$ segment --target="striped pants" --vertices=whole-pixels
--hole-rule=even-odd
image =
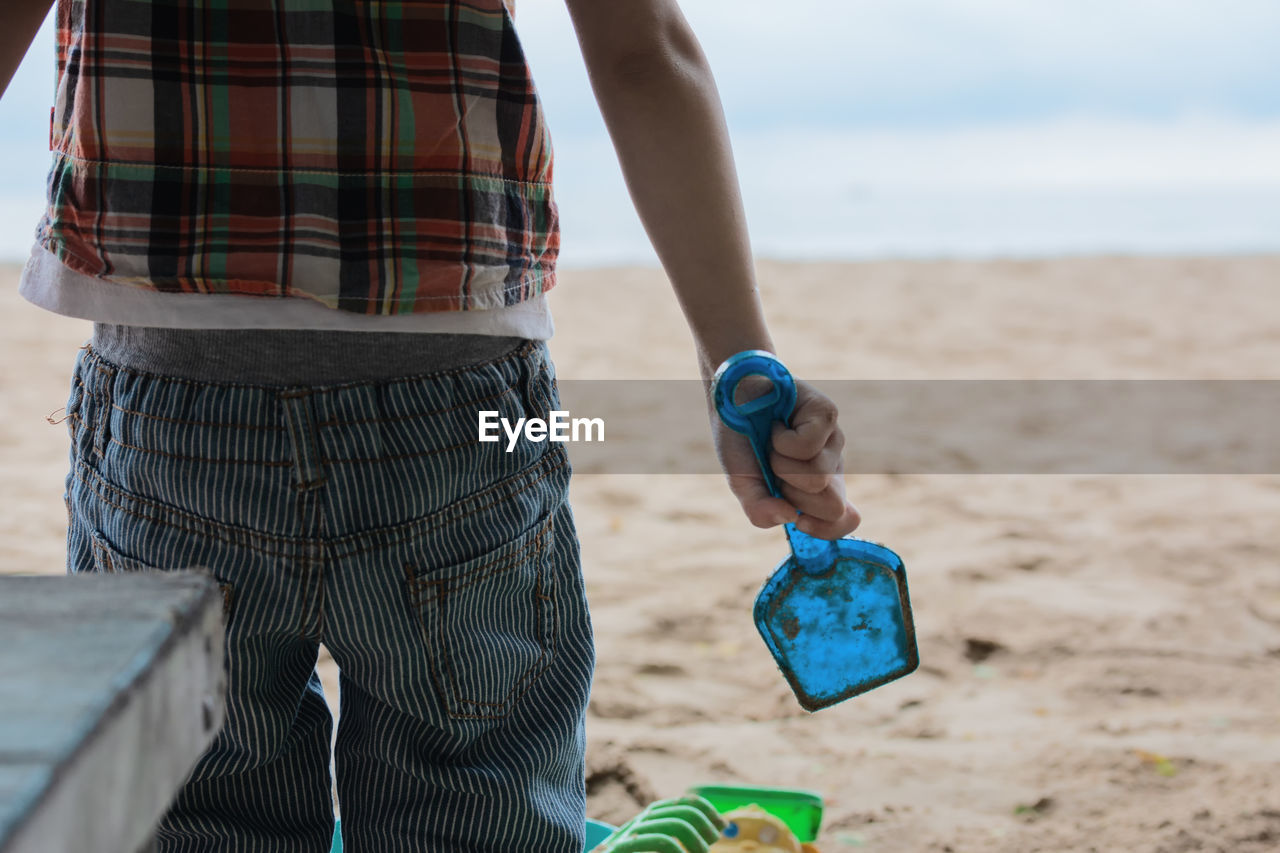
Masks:
[[[66,483],[69,573],[204,568],[223,588],[228,693],[225,725],[191,772],[155,831],[160,853],[327,853],[334,829],[329,757],[333,724],[315,667],[322,641],[340,668],[340,714],[333,756],[346,853],[449,851],[582,851],[584,827],[584,718],[595,656],[569,495],[570,469],[563,444],[522,441],[514,447],[477,441],[478,410],[493,410],[513,422],[560,406],[546,344],[526,340],[505,355],[455,369],[377,380],[302,386],[199,381],[138,370],[86,346],[77,359],[67,408],[72,460]]]

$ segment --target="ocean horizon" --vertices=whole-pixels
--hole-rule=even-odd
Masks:
[[[753,249],[757,257],[784,260],[1034,257],[1100,254],[1177,255],[1266,254],[1280,250],[1280,123],[1200,118],[1148,123],[1083,118],[935,131],[801,130],[733,132],[733,143]],[[555,189],[563,230],[560,263],[565,268],[659,264],[630,200],[608,137],[557,135],[554,131]],[[0,262],[24,263],[43,209],[43,181],[32,168],[24,185],[0,185]]]

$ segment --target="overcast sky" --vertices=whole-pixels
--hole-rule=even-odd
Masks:
[[[1189,113],[1212,113],[1251,118],[1280,118],[1280,2],[1265,0],[818,0],[684,0],[683,7],[711,61],[735,128],[746,129],[784,124],[817,127],[942,127],[1040,119],[1072,113],[1166,121]],[[540,87],[563,132],[594,123],[578,56],[562,3],[522,0],[517,11],[518,24]]]
[[[984,182],[1078,180],[1146,184],[1280,182],[1280,3],[1275,0],[780,0],[684,0],[681,4],[711,61],[747,182],[769,178],[753,165],[784,143],[793,158],[811,139],[815,163],[853,151],[867,166],[850,165],[842,180],[855,186],[877,175],[879,179],[926,182],[960,179]],[[517,26],[548,114],[557,154],[573,152],[578,161],[572,170],[557,169],[558,182],[595,183],[589,169],[610,171],[602,186],[620,187],[567,14],[559,0],[518,0]],[[42,196],[48,161],[48,118],[54,83],[52,33],[47,22],[0,107],[0,229],[11,229]],[[604,152],[600,158],[584,158],[583,152]],[[0,239],[0,255],[13,242]]]
[[[813,0],[684,0],[682,6],[710,59],[735,130],[791,126],[830,128],[935,128],[1042,119],[1069,114],[1163,121],[1199,113],[1251,119],[1280,119],[1280,2],[1265,0]],[[556,134],[595,132],[600,126],[566,11],[557,0],[519,0],[517,24]],[[47,117],[54,80],[52,34],[47,22],[0,108],[0,141],[11,154],[17,142],[32,156],[47,150]],[[7,157],[0,166],[9,177],[20,164]]]

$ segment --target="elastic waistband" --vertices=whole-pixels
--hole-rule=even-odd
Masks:
[[[94,323],[91,348],[109,362],[137,371],[196,381],[290,386],[375,381],[461,368],[499,358],[528,343],[524,338],[471,334],[368,332],[298,329],[195,329],[151,327]]]

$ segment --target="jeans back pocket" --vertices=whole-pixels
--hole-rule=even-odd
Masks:
[[[453,719],[496,720],[509,716],[521,698],[551,664],[555,650],[557,609],[553,592],[549,550],[553,544],[553,514],[513,540],[481,556],[443,568],[432,568],[411,563],[406,566],[405,592],[425,640],[432,679],[439,700],[446,714]]]
[[[151,565],[136,558],[125,555],[109,543],[99,531],[90,529],[89,536],[93,562],[92,571],[99,573],[150,572],[167,571],[171,569]],[[202,572],[212,578],[218,586],[222,596],[222,608],[224,624],[230,619],[234,597],[234,585],[202,566],[189,566],[186,570]],[[68,509],[70,515],[70,503]]]

